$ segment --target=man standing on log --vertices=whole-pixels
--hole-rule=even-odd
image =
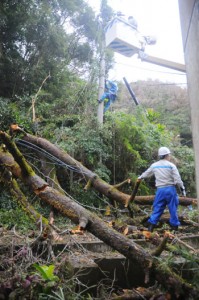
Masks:
[[[179,202],[178,196],[176,190],[176,184],[182,192],[183,196],[186,196],[185,188],[178,170],[174,164],[170,162],[170,150],[166,147],[160,147],[158,151],[159,160],[151,165],[149,168],[138,177],[138,181],[152,176],[153,174],[155,177],[155,184],[157,189],[153,205],[153,211],[148,221],[148,229],[151,233],[158,222],[167,205],[170,213],[170,218],[169,222],[172,230],[178,230],[178,227],[180,224],[177,213],[177,210]]]

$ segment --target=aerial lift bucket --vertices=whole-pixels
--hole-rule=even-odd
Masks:
[[[138,31],[123,18],[117,17],[116,17],[106,26],[105,31],[105,35],[106,47],[110,48],[115,52],[117,52],[125,56],[130,57],[139,52],[142,48],[143,37],[142,37]]]
[[[130,57],[134,55],[134,54],[138,54],[138,58],[139,58],[143,61],[147,62],[172,69],[182,72],[186,72],[185,64],[182,64],[149,55],[145,53],[145,45],[155,45],[156,41],[155,37],[151,36],[145,36],[141,35],[139,31],[129,23],[123,18],[117,16],[111,20],[105,28],[105,38],[106,46],[114,51],[119,53],[125,56]]]

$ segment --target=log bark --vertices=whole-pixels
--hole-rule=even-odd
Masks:
[[[153,200],[154,202],[155,195],[151,195],[147,196],[135,196],[134,203],[140,205],[153,205]],[[199,200],[195,198],[185,197],[183,196],[182,198],[180,195],[179,200],[179,205],[184,206],[188,206],[190,205],[197,206],[197,201]]]
[[[23,210],[35,223],[39,225],[41,224],[41,226],[43,229],[44,230],[49,227],[49,221],[34,209],[34,208],[28,201],[26,197],[21,190],[16,180],[14,179],[13,178],[10,184],[10,191],[12,195],[17,202]]]
[[[22,179],[43,201],[56,208],[59,212],[72,220],[75,224],[84,224],[84,229],[86,229],[108,245],[122,254],[127,258],[139,264],[147,276],[153,274],[158,282],[159,282],[168,290],[186,298],[193,293],[199,292],[193,289],[191,285],[186,282],[168,268],[162,266],[162,264],[156,258],[152,256],[140,246],[127,238],[123,235],[117,232],[111,228],[96,215],[88,211],[72,200],[51,187],[42,179],[36,175],[16,146],[7,134],[1,131],[0,132],[0,137],[6,145],[21,169]]]
[[[117,295],[113,293],[110,299],[111,300],[138,300],[149,299],[153,299],[152,297],[153,297],[160,295],[160,291],[158,294],[158,290],[152,290],[144,288],[136,288],[138,289],[128,290],[123,290],[121,294],[119,295]],[[155,299],[157,298],[153,298]]]
[[[156,257],[161,255],[161,254],[165,249],[167,242],[169,238],[169,235],[166,235],[158,246],[155,250],[150,253],[155,256],[156,256]]]
[[[35,210],[35,208],[28,202],[27,198],[22,191],[17,181],[13,176],[13,174],[17,175],[20,179],[21,175],[21,170],[18,164],[16,163],[15,162],[13,158],[6,149],[1,147],[1,149],[3,149],[4,156],[2,155],[0,150],[0,181],[4,182],[4,184],[8,183],[10,194],[11,194],[13,198],[22,209],[28,216],[40,229],[42,233],[42,237],[45,238],[49,237],[52,231],[52,228],[48,220]],[[13,173],[10,171],[12,169]]]

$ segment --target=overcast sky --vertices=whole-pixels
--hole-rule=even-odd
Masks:
[[[145,35],[154,35],[157,39],[156,45],[146,47],[145,52],[154,56],[181,63],[184,63],[184,58],[181,33],[178,4],[178,0],[108,0],[108,4],[112,7],[114,11],[120,11],[128,16],[131,15],[137,20],[138,26],[138,30]],[[136,55],[132,57],[126,57],[120,54],[115,53],[114,57],[116,62],[114,69],[109,75],[109,79],[122,80],[122,77],[126,77],[128,81],[136,81],[140,79],[145,80],[149,78],[169,82],[186,83],[186,75],[170,69],[157,66],[149,63],[145,63],[139,60]],[[88,4],[91,5],[98,13],[101,0],[87,0]]]

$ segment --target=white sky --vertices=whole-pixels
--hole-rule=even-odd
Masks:
[[[108,4],[112,7],[114,11],[120,11],[128,16],[131,15],[137,20],[138,26],[138,30],[143,34],[156,36],[157,40],[156,45],[147,46],[145,52],[151,55],[180,63],[184,63],[184,58],[181,33],[178,4],[178,0],[108,0]],[[115,53],[114,57],[116,63],[113,71],[110,72],[109,79],[123,80],[124,75],[129,82],[133,81],[150,79],[158,79],[165,82],[186,83],[186,75],[180,72],[143,62],[137,58],[137,55],[130,57],[126,57],[120,54]],[[101,0],[87,0],[87,3],[91,6],[99,13],[99,9]]]

